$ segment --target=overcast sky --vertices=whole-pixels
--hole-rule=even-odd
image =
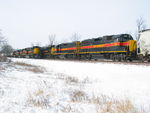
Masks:
[[[113,34],[128,33],[134,33],[136,29],[136,21],[141,15],[146,22],[148,28],[150,28],[150,0],[0,0],[0,28],[4,36],[8,39],[10,44],[15,48],[19,48],[30,47],[31,43],[35,43],[40,42],[42,46],[48,43],[48,34],[56,34],[56,39],[60,42],[65,40],[68,41],[72,34],[76,32],[80,35],[82,39],[93,38],[105,35]]]

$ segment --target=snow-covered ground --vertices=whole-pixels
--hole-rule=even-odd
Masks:
[[[150,108],[150,66],[136,65],[129,65],[106,63],[102,63],[71,61],[50,60],[28,59],[16,59],[12,59],[13,62],[22,62],[33,65],[23,66],[11,63],[12,64],[2,63],[0,65],[1,66],[0,73],[0,113],[100,113],[96,109],[95,104],[90,104],[93,102],[84,102],[91,99],[88,98],[98,97],[102,95],[114,98],[119,100],[124,99],[128,99],[132,102],[135,107],[140,108],[147,110],[147,113]],[[39,70],[43,70],[37,72],[33,70],[34,66],[38,66]],[[78,95],[76,98],[75,91]],[[3,68],[7,68],[4,71]]]

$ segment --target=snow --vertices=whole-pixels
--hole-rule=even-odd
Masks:
[[[105,95],[112,96],[118,99],[122,99],[129,98],[133,102],[136,107],[143,107],[148,110],[150,110],[150,66],[136,65],[130,65],[118,64],[94,62],[67,61],[55,60],[46,60],[32,59],[12,58],[12,62],[23,62],[41,67],[44,67],[46,71],[43,73],[34,73],[29,71],[24,68],[21,68],[12,64],[11,65],[6,63],[0,64],[1,67],[7,67],[6,71],[0,72],[0,113],[58,113],[66,112],[77,113],[92,113],[96,113],[94,105],[85,103],[83,104],[76,104],[70,102],[70,96],[72,92],[78,90],[82,90],[89,95],[99,96],[100,95]],[[66,83],[68,77],[72,77],[77,78],[77,84],[76,81],[70,83]],[[70,109],[70,106],[72,111],[66,111]],[[87,109],[83,109],[85,105]]]

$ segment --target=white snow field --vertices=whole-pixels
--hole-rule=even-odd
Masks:
[[[54,60],[30,59],[12,58],[12,63],[0,63],[0,113],[150,113],[150,66],[138,65],[103,63],[89,62]],[[125,112],[120,111],[112,112],[116,109],[127,109],[123,111]],[[121,104],[121,108],[117,107]],[[129,103],[127,106],[125,102]],[[116,104],[117,106],[113,105]]]

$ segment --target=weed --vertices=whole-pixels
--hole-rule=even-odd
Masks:
[[[36,67],[32,67],[34,68],[24,68],[27,70],[34,73],[44,73],[45,70],[42,68]]]
[[[43,90],[39,89],[38,90],[33,93],[34,94],[29,94],[28,101],[27,99],[28,104],[30,104],[37,107],[48,107],[49,105],[49,98],[46,94],[45,96],[45,92]]]
[[[59,79],[64,80],[66,76],[66,75],[62,73],[59,73],[55,74],[56,78]]]
[[[139,113],[137,109],[138,108],[135,108],[131,101],[129,99],[119,100],[116,99],[112,97],[104,96],[106,95],[102,95],[99,97],[94,97],[90,99],[90,103],[91,102],[96,105],[96,109],[97,113]]]
[[[6,70],[5,69],[5,68],[1,66],[0,67],[0,71]]]
[[[75,83],[79,83],[79,82],[78,78],[73,77],[69,76],[65,78],[66,83],[70,84]]]
[[[36,73],[44,73],[46,71],[45,68],[38,66],[34,66],[36,65],[29,64],[22,62],[15,62],[12,64],[20,66],[24,69],[31,72]]]
[[[3,56],[0,55],[0,62],[7,62],[8,61],[7,57]]]
[[[33,65],[22,62],[15,62],[12,64],[16,65],[29,67],[36,67]]]
[[[87,94],[85,92],[78,90],[76,90],[72,92],[70,96],[71,97],[71,101],[74,102],[81,102],[87,100]]]

